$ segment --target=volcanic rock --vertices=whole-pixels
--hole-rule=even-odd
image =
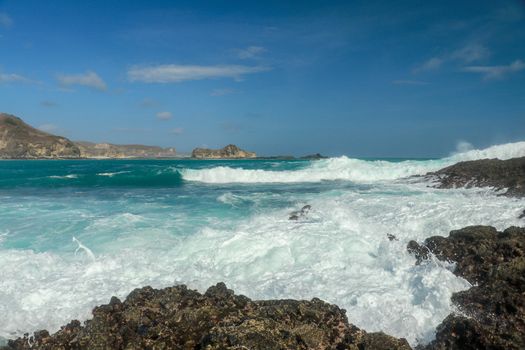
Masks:
[[[410,349],[406,340],[393,338],[383,333],[368,333],[348,323],[344,310],[317,299],[309,301],[283,300],[253,301],[242,295],[236,295],[220,283],[201,294],[182,285],[158,290],[148,287],[133,290],[123,303],[113,296],[109,304],[96,307],[93,311],[93,318],[81,325],[79,321],[73,321],[51,336],[47,331],[40,331],[9,342],[6,349],[261,349],[360,349]]]

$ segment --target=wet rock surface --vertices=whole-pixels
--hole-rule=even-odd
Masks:
[[[505,194],[511,196],[525,196],[525,157],[520,157],[506,160],[492,159],[486,159],[461,162],[432,173],[429,173],[424,177],[437,182],[437,188],[478,187],[493,187],[497,189],[506,189]]]
[[[430,257],[431,251],[437,259],[457,262],[455,274],[464,278],[474,285],[468,290],[453,294],[452,300],[459,309],[458,314],[451,314],[438,326],[435,340],[422,349],[525,349],[525,228],[511,227],[500,233],[495,228],[487,226],[472,226],[451,232],[449,237],[430,237],[421,245],[414,241],[409,242],[407,249],[416,256],[418,263]]]
[[[405,339],[397,339],[381,333],[368,333],[348,323],[344,310],[317,299],[306,301],[287,300],[253,301],[241,295],[236,295],[223,284],[219,283],[204,294],[179,286],[158,290],[148,287],[133,290],[123,303],[113,296],[109,304],[96,307],[93,311],[93,319],[83,324],[73,321],[51,336],[47,331],[36,332],[31,336],[9,341],[7,349],[356,349],[411,349]]]

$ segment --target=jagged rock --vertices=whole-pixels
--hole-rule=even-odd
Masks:
[[[517,217],[520,219],[525,218],[525,210],[523,210],[523,212]]]
[[[94,143],[81,141],[83,142],[74,142],[79,147],[82,158],[167,158],[177,156],[175,148],[163,148],[156,146],[134,145],[118,145],[107,143]]]
[[[201,148],[197,148],[192,151],[192,158],[206,159],[239,158],[255,158],[257,153],[245,151],[234,145],[230,144],[221,149],[216,150],[210,149]]]
[[[412,240],[407,247],[409,251],[415,254],[419,264],[432,252],[438,259],[456,262],[455,274],[464,278],[474,285],[468,290],[456,293],[452,296],[452,300],[459,308],[463,315],[449,315],[437,329],[436,339],[424,348],[429,350],[454,349],[525,349],[525,228],[511,227],[500,233],[495,228],[487,226],[472,226],[451,232],[448,238],[438,236],[427,238],[422,246]]]
[[[507,189],[505,195],[516,196],[525,196],[525,157],[520,157],[506,160],[492,159],[486,159],[461,162],[432,173],[428,173],[426,177],[437,182],[437,188],[478,187],[493,187],[497,189]]]
[[[315,154],[313,154],[300,157],[300,159],[309,160],[316,160],[329,158],[318,153]]]
[[[289,216],[289,220],[298,220],[301,218],[305,217],[311,209],[311,205],[306,205],[302,207],[301,210],[291,212]]]
[[[0,113],[0,159],[26,159],[49,158],[76,158],[80,157],[80,150],[75,144],[66,138],[53,135],[34,128],[25,123],[19,118],[10,114]]]
[[[85,322],[83,326],[77,321],[73,321],[51,336],[46,330],[37,332],[32,336],[26,335],[22,338],[9,341],[7,349],[284,349],[410,349],[406,340],[393,338],[382,333],[367,333],[348,323],[344,310],[317,299],[309,301],[283,300],[253,301],[241,295],[237,296],[223,284],[218,283],[203,294],[187,289],[184,285],[157,290],[150,287],[136,289],[122,302],[114,297],[109,304],[93,309],[93,319]]]

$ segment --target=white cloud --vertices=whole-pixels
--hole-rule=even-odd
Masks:
[[[103,91],[107,90],[107,86],[105,82],[101,78],[98,74],[92,71],[89,71],[83,74],[65,75],[59,75],[57,78],[61,85],[67,87],[71,86],[76,85],[84,86]]]
[[[256,58],[261,54],[267,51],[264,47],[256,46],[249,46],[249,47],[242,49],[236,49],[238,58],[243,59],[249,59]]]
[[[505,76],[509,74],[518,72],[525,69],[525,63],[520,60],[516,60],[509,65],[491,66],[468,66],[463,68],[463,71],[467,72],[483,74],[483,80],[501,79]]]
[[[162,112],[158,112],[156,115],[158,119],[164,120],[168,120],[172,118],[172,113],[168,111],[164,111]]]
[[[0,83],[31,83],[35,82],[33,81],[32,80],[17,74],[9,73],[0,73]]]
[[[222,78],[231,78],[235,80],[240,81],[244,75],[266,71],[271,68],[260,66],[226,65],[207,66],[191,65],[173,65],[163,65],[140,67],[136,66],[129,69],[127,73],[129,80],[133,82],[138,81],[148,83],[173,83],[191,80],[213,79]]]
[[[0,13],[0,26],[7,28],[11,27],[13,23],[13,21],[8,14],[4,13]]]
[[[223,88],[221,89],[215,89],[209,94],[212,96],[222,96],[235,93],[236,91],[236,90],[228,88]]]
[[[455,51],[450,55],[450,59],[455,59],[460,60],[464,62],[469,63],[482,60],[490,56],[490,50],[482,45],[476,44],[471,44]]]
[[[175,128],[174,128],[169,131],[171,132],[169,133],[178,135],[183,133],[184,131],[184,129],[179,127]]]
[[[489,57],[491,53],[489,49],[482,45],[472,43],[474,44],[469,44],[454,51],[438,56],[433,57],[426,61],[422,64],[413,69],[413,73],[418,73],[428,71],[436,70],[442,67],[446,63],[454,62],[459,63],[470,63],[483,60]]]
[[[416,73],[427,71],[436,70],[441,67],[444,61],[444,59],[437,57],[433,57],[414,69],[413,72]]]

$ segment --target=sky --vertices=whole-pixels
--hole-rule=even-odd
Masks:
[[[271,1],[120,1],[0,0],[0,111],[16,115],[35,127],[76,140],[157,145],[188,152],[195,147],[222,147],[231,143],[263,155],[302,155],[316,153],[362,157],[440,157],[452,153],[459,144],[482,148],[493,144],[525,140],[525,1]]]

